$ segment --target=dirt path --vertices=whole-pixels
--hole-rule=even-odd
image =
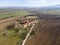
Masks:
[[[22,45],[26,45],[25,44],[27,40],[30,35],[30,34],[32,31],[35,25],[34,23],[33,25],[28,33],[26,37],[23,41]]]

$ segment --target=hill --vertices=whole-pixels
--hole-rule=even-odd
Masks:
[[[26,45],[60,45],[60,20],[40,20],[42,21],[38,21],[40,22],[35,26],[33,30],[37,32],[34,36],[31,37],[27,40]]]

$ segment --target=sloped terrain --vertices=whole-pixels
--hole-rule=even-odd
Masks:
[[[27,40],[26,45],[60,45],[60,20],[41,20],[34,28],[33,30],[37,31],[37,32],[34,36]]]

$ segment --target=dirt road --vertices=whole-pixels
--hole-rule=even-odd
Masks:
[[[28,33],[26,37],[23,41],[22,45],[26,45],[25,44],[27,40],[30,35],[30,34],[32,31],[35,25],[34,23],[33,25]]]

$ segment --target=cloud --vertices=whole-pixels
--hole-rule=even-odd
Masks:
[[[24,6],[31,7],[35,7],[46,6],[53,5],[60,4],[60,0],[0,0],[0,7],[3,6]]]
[[[0,7],[4,7],[15,6],[22,6],[20,1],[18,0],[0,0]]]
[[[47,0],[26,0],[25,2],[30,5],[33,6],[41,6],[45,5],[45,7],[48,3]]]
[[[25,0],[26,5],[31,7],[35,7],[44,6],[48,6],[53,5],[60,4],[60,0]]]
[[[26,2],[31,3],[46,3],[48,1],[46,0],[26,0]]]
[[[24,2],[31,4],[47,4],[48,3],[47,0],[27,0]]]

